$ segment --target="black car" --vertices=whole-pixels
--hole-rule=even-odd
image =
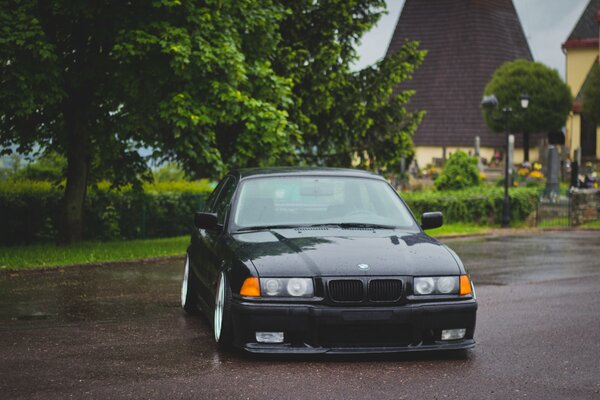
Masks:
[[[229,173],[218,185],[207,201],[203,211],[195,215],[195,229],[187,253],[181,296],[182,306],[190,314],[202,310],[213,325],[215,340],[221,348],[235,347],[256,353],[362,353],[468,349],[473,347],[477,305],[472,284],[459,257],[449,248],[425,234],[422,230],[442,226],[442,213],[424,213],[420,226],[402,199],[386,180],[368,172],[346,169],[307,168],[242,169]]]

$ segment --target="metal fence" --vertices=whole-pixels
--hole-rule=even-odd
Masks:
[[[536,226],[542,228],[567,228],[571,227],[572,202],[569,193],[562,193],[555,196],[540,196],[537,204],[536,213]]]

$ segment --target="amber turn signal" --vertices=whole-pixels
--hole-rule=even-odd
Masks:
[[[468,275],[461,275],[460,278],[460,296],[470,295],[472,294],[472,290],[470,281]]]
[[[250,297],[260,297],[260,290],[259,279],[256,277],[249,277],[251,278],[246,278],[242,286],[240,291],[240,295]]]

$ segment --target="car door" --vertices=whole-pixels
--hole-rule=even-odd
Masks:
[[[211,290],[209,282],[207,280],[207,271],[209,256],[209,252],[207,246],[207,232],[202,229],[195,228],[191,237],[191,245],[188,250],[191,263],[191,269],[200,284],[199,291],[201,298],[203,308],[208,304],[207,301],[211,296]],[[204,212],[214,213],[215,205],[220,193],[229,177],[225,177],[220,181],[207,200],[202,210]]]
[[[200,293],[203,303],[211,308],[214,306],[214,289],[216,285],[216,280],[222,264],[222,254],[220,242],[224,235],[224,225],[226,209],[224,209],[224,204],[229,204],[236,187],[236,179],[232,176],[226,176],[219,184],[207,202],[203,212],[217,213],[219,224],[218,229],[196,229],[192,237],[192,247],[194,250],[190,255],[193,263],[196,267],[197,276],[201,284]]]
[[[213,261],[208,264],[206,272],[207,274],[206,278],[212,290],[213,294],[210,299],[212,307],[214,300],[214,289],[216,288],[218,279],[225,262],[225,253],[224,248],[226,240],[227,230],[227,221],[232,199],[237,187],[237,181],[234,176],[230,176],[224,185],[215,203],[213,212],[217,214],[217,221],[221,229],[214,231],[207,231],[205,239],[209,253],[209,258]]]

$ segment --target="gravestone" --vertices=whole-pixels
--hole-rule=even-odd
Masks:
[[[560,164],[558,152],[557,148],[553,145],[549,145],[547,155],[547,169],[546,167],[547,175],[546,174],[547,179],[545,193],[546,197],[557,197],[559,194],[559,184]]]
[[[480,148],[480,138],[481,137],[477,136],[475,138],[475,155],[477,158],[478,163],[478,167],[480,171],[483,170],[483,165],[481,157]]]

